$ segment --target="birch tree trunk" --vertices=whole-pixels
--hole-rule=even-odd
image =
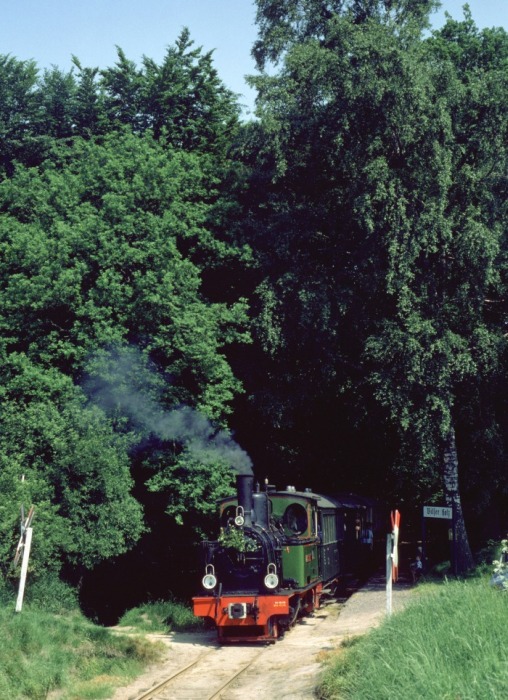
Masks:
[[[463,573],[473,568],[474,561],[469,542],[463,515],[459,490],[459,483],[458,460],[455,437],[455,431],[452,425],[449,431],[445,441],[443,461],[443,475],[446,501],[448,506],[452,506],[455,519],[455,529],[456,545],[455,549],[456,557],[456,565],[457,573]]]

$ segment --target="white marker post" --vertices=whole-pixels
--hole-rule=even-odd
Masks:
[[[22,561],[20,581],[18,594],[15,611],[20,612],[22,608],[28,565],[31,546],[32,534],[32,528],[27,526],[24,537],[23,556]]]
[[[32,537],[32,529],[31,525],[34,514],[34,505],[31,506],[25,520],[24,515],[24,508],[22,504],[21,509],[21,534],[14,558],[13,566],[16,567],[22,554],[22,561],[20,581],[17,601],[15,611],[20,612],[22,608],[30,552]],[[24,481],[24,475],[21,480]]]
[[[392,566],[393,562],[392,557],[393,537],[392,533],[387,535],[386,558],[386,611],[387,615],[391,615],[392,611]]]

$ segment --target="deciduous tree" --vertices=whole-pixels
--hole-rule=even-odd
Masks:
[[[487,297],[499,298],[499,253],[506,212],[501,204],[506,163],[506,84],[502,67],[506,65],[506,35],[502,30],[479,33],[469,17],[426,40],[422,33],[434,2],[381,2],[326,3],[291,1],[282,4],[260,1],[257,8],[262,35],[254,51],[262,68],[266,60],[281,62],[277,72],[251,78],[259,91],[258,115],[262,123],[256,144],[257,167],[254,182],[267,191],[260,211],[253,210],[252,240],[261,256],[265,277],[259,287],[259,335],[274,358],[268,405],[277,409],[281,425],[317,405],[359,404],[368,412],[370,391],[400,431],[401,452],[409,451],[414,464],[409,476],[415,492],[437,494],[441,487],[459,510],[456,472],[450,479],[450,468],[458,465],[455,440],[461,406],[472,383],[489,380],[498,369],[503,327],[488,317]],[[461,568],[471,565],[468,541],[461,521]],[[311,424],[314,429],[320,418],[318,411]]]

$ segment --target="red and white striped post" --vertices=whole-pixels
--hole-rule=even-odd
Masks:
[[[387,614],[391,616],[392,610],[392,584],[398,580],[398,546],[400,522],[400,512],[396,510],[391,512],[391,519],[392,533],[387,535],[386,564],[386,592],[387,596],[386,609]]]

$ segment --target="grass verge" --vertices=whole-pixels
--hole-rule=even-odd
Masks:
[[[386,620],[381,626],[363,637],[352,640],[327,660],[325,673],[317,696],[323,700],[395,700],[406,698],[414,700],[503,700],[508,697],[508,593],[493,589],[486,578],[476,578],[463,581],[448,581],[441,584],[425,584],[421,586],[420,595],[403,611]]]
[[[140,674],[145,666],[159,658],[162,647],[142,638],[130,638],[113,634],[109,630],[93,625],[77,612],[60,615],[28,607],[20,613],[14,613],[12,607],[0,606],[0,697],[12,700],[44,700],[52,690],[62,689],[58,696],[62,700],[97,700],[108,697],[114,689]]]
[[[144,638],[143,634],[125,635],[93,624],[81,614],[74,590],[54,576],[48,575],[43,580],[31,582],[21,613],[14,613],[15,589],[6,579],[0,578],[0,700],[45,700],[49,697],[60,700],[101,700],[110,696],[117,687],[124,685],[144,671],[146,666],[161,657],[166,647],[160,642],[155,643]],[[136,632],[163,632],[202,628],[204,622],[194,617],[189,607],[172,600],[142,605],[126,613],[119,624],[134,627]]]

